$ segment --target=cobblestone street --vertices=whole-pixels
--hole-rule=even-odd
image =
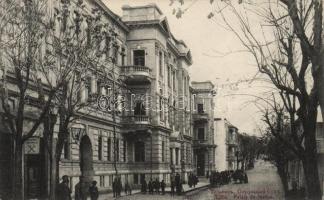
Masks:
[[[221,187],[209,189],[199,189],[189,192],[182,196],[175,196],[171,197],[170,194],[160,195],[149,195],[137,194],[130,196],[124,196],[117,199],[124,200],[162,200],[166,199],[185,200],[238,200],[243,199],[248,200],[252,199],[259,200],[283,200],[284,198],[283,192],[280,180],[278,175],[277,175],[275,167],[268,163],[262,161],[258,161],[255,166],[255,168],[247,172],[249,179],[249,184],[233,184],[225,185]],[[101,196],[100,200],[101,199],[114,199],[108,195],[109,196]]]

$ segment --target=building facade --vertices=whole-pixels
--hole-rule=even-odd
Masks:
[[[193,141],[194,161],[196,165],[196,172],[198,176],[208,176],[211,171],[215,170],[215,152],[216,148],[214,134],[214,125],[213,121],[214,117],[214,98],[215,94],[214,85],[209,81],[204,82],[192,82],[193,109],[193,123],[194,131]]]
[[[109,62],[105,67],[110,70],[110,77],[101,77],[98,73],[90,72],[86,79],[87,83],[80,90],[80,100],[86,102],[92,97],[109,96],[114,95],[119,103],[112,111],[90,107],[82,109],[77,113],[80,117],[69,125],[70,134],[64,145],[59,168],[59,176],[68,175],[70,180],[70,187],[73,191],[81,175],[86,181],[97,180],[100,190],[111,190],[113,181],[116,176],[121,178],[122,184],[129,182],[135,187],[139,187],[142,180],[158,179],[164,180],[168,185],[176,173],[180,174],[183,181],[187,181],[189,173],[196,173],[201,176],[208,175],[215,167],[215,152],[213,120],[213,107],[214,87],[211,82],[193,82],[191,87],[189,72],[189,68],[192,63],[190,50],[182,40],[177,40],[172,34],[167,20],[159,8],[154,4],[135,7],[123,6],[123,16],[119,17],[99,0],[87,0],[85,10],[90,13],[94,9],[99,9],[103,14],[103,20],[112,26],[117,36],[114,44],[117,49],[114,62]],[[24,155],[25,191],[27,198],[39,198],[49,195],[51,167],[48,162],[49,156],[44,146],[42,125],[35,136],[26,141]],[[10,167],[10,159],[5,152],[10,152],[11,146],[3,145],[11,143],[1,137],[1,179],[8,178],[9,170],[2,170]],[[57,123],[54,128],[54,146],[59,129]],[[0,183],[2,193],[10,186]],[[7,127],[0,127],[3,133]],[[16,103],[13,97],[13,108]],[[10,91],[13,86],[8,86]],[[73,133],[78,130],[77,134]]]
[[[238,145],[238,139],[237,135],[238,133],[238,129],[229,122],[228,120],[219,118],[215,118],[214,121],[214,125],[215,129],[214,133],[215,143],[217,146],[215,156],[216,170],[219,171],[230,170],[234,170],[238,168],[238,150],[239,152]]]

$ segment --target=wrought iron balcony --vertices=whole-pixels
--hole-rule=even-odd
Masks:
[[[125,82],[128,84],[147,84],[151,83],[151,70],[149,67],[145,66],[140,66],[131,65],[127,66],[121,66],[121,75],[125,77]]]

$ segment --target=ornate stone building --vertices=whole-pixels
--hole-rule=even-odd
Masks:
[[[193,82],[191,89],[190,84],[189,68],[192,63],[190,50],[182,40],[178,40],[172,35],[167,19],[155,4],[135,7],[123,6],[123,17],[118,16],[99,0],[87,0],[85,10],[90,13],[94,9],[99,9],[103,14],[103,20],[114,28],[117,36],[114,44],[117,50],[116,57],[116,62],[110,62],[104,67],[110,70],[109,77],[103,77],[94,72],[89,72],[85,84],[80,90],[80,100],[85,102],[94,97],[114,95],[117,99],[118,103],[113,112],[106,109],[84,108],[79,111],[79,119],[70,124],[69,128],[70,134],[64,145],[63,151],[60,163],[59,176],[68,175],[70,179],[70,186],[73,191],[81,175],[87,180],[97,180],[100,190],[111,190],[113,180],[118,174],[123,184],[127,181],[138,188],[142,180],[156,179],[163,180],[168,184],[173,176],[177,173],[181,174],[183,180],[187,182],[188,174],[194,172],[201,176],[205,176],[215,168],[215,147],[213,137],[213,106],[214,86],[209,82]],[[49,176],[51,169],[47,161],[50,157],[44,148],[42,133],[42,126],[35,136],[25,143],[26,148],[35,147],[38,151],[25,151],[24,169],[26,174],[24,180],[26,196],[32,198],[36,198],[48,195],[50,184]],[[6,168],[10,166],[10,158],[2,153],[10,151],[10,147],[6,148],[1,145],[1,163],[7,163]],[[9,173],[2,173],[0,178],[6,178]],[[6,140],[0,138],[2,143],[11,143]],[[1,184],[1,192],[5,190],[5,185]],[[54,128],[57,138],[58,125]],[[4,127],[0,127],[2,132],[6,131]],[[12,106],[16,105],[13,99]]]

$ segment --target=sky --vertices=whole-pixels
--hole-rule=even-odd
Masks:
[[[237,126],[240,132],[245,132],[249,134],[259,134],[258,129],[261,124],[261,114],[251,101],[255,98],[250,95],[258,95],[266,90],[262,83],[243,81],[249,80],[257,74],[257,68],[253,58],[249,53],[242,51],[244,48],[234,34],[223,28],[221,21],[217,19],[208,19],[207,17],[212,8],[210,4],[210,0],[187,0],[183,8],[189,8],[180,19],[172,14],[173,8],[176,8],[177,4],[170,5],[170,0],[103,0],[106,5],[114,12],[122,17],[122,5],[128,5],[132,6],[141,5],[146,5],[150,3],[156,3],[166,17],[167,17],[171,31],[176,38],[184,41],[190,49],[193,57],[193,64],[189,69],[191,81],[204,81],[209,80],[214,83],[217,94],[215,99],[216,107],[215,117],[222,117],[228,119],[233,125]]]

